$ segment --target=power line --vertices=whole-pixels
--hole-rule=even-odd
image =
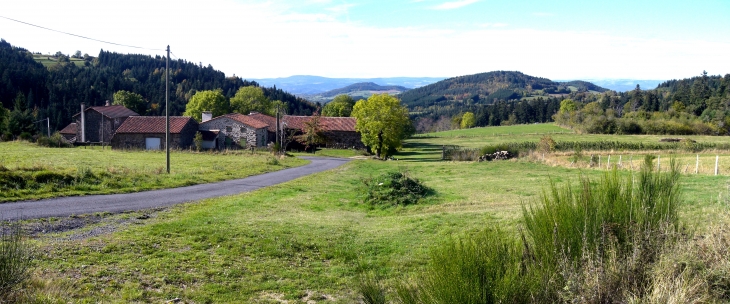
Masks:
[[[35,27],[51,31],[60,33],[77,37],[90,40],[108,44],[133,48],[149,50],[162,51],[167,51],[163,49],[158,49],[142,47],[123,44],[106,41],[101,40],[92,38],[71,33],[61,31],[41,26],[14,19],[2,16],[0,16],[2,18],[16,22]]]

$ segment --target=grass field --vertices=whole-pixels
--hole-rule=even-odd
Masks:
[[[121,151],[98,147],[56,148],[43,148],[29,142],[0,142],[0,167],[4,168],[2,177],[9,178],[9,174],[16,173],[21,179],[36,179],[41,172],[52,172],[75,178],[81,172],[90,172],[93,177],[84,182],[65,185],[53,184],[34,184],[26,188],[14,189],[10,188],[0,193],[0,202],[74,195],[119,193],[184,186],[196,184],[244,177],[278,170],[289,167],[303,165],[306,161],[291,157],[273,161],[274,157],[266,153],[250,154],[246,152],[218,153],[200,153],[177,151],[171,152],[171,175],[166,175],[166,157],[163,151]]]
[[[54,56],[50,55],[43,55],[33,54],[33,58],[37,61],[41,63],[46,67],[52,66],[58,64],[58,58]],[[69,57],[70,62],[74,63],[78,66],[84,66],[84,60],[80,58],[75,58]]]
[[[596,181],[603,171],[593,168],[571,167],[534,158],[481,163],[439,161],[441,143],[436,137],[410,139],[396,161],[356,160],[336,169],[249,193],[192,203],[155,212],[148,211],[104,216],[103,221],[78,229],[41,235],[32,241],[41,253],[37,262],[32,290],[49,302],[159,302],[178,299],[184,302],[232,303],[237,302],[272,303],[307,303],[313,302],[352,303],[360,300],[355,287],[363,275],[373,275],[390,284],[421,272],[432,248],[446,239],[476,232],[493,225],[514,233],[520,226],[521,206],[538,198],[551,181],[558,184],[577,183],[582,176]],[[708,223],[727,222],[730,205],[730,185],[727,176],[685,174],[681,177],[682,195],[681,217],[689,226],[702,227]],[[373,207],[363,204],[363,179],[394,171],[405,171],[435,190],[435,194],[416,205],[405,207]],[[543,125],[500,127],[502,133],[533,132],[550,128]],[[94,159],[109,151],[70,149]],[[217,157],[239,159],[242,155],[235,156],[182,153],[216,161]],[[321,150],[318,155],[349,156],[349,151]],[[51,225],[60,219],[30,221],[37,225]],[[120,159],[125,152],[112,157],[122,163],[135,163],[131,158]],[[501,136],[485,135],[472,141],[487,141]],[[58,160],[68,166],[75,161],[69,156]],[[569,156],[557,155],[552,158],[557,162]],[[23,150],[26,145],[4,146]],[[493,132],[471,129],[463,131],[488,133]],[[164,155],[160,153],[135,152],[141,154]],[[619,171],[621,175],[630,175],[631,171]],[[441,137],[445,142],[457,137]],[[110,166],[102,161],[100,167]]]

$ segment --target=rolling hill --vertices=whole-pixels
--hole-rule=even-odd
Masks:
[[[370,82],[385,86],[390,85],[402,86],[408,88],[414,88],[424,86],[445,79],[445,77],[438,78],[430,77],[396,77],[374,78],[331,78],[318,76],[302,75],[279,78],[274,78],[252,79],[261,85],[270,87],[275,86],[288,92],[299,96],[308,95],[317,95],[328,91],[345,87],[357,83]]]
[[[320,94],[306,94],[301,96],[310,101],[314,102],[327,103],[334,99],[335,96],[342,94],[346,94],[352,97],[356,100],[365,99],[374,94],[380,94],[385,93],[393,95],[402,93],[410,89],[405,87],[392,85],[382,86],[372,82],[362,82],[349,85],[345,87],[328,91]]]
[[[489,104],[501,100],[517,100],[544,97],[554,97],[573,92],[591,92],[598,93],[606,91],[606,89],[584,81],[556,82],[549,79],[531,76],[515,71],[494,71],[485,73],[455,77],[447,79],[425,86],[404,92],[400,96],[401,100],[412,109],[417,107],[424,108],[435,105],[446,105],[454,103],[481,104]]]

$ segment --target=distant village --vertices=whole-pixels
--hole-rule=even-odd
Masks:
[[[68,142],[75,144],[98,144],[109,145],[114,149],[137,149],[156,150],[165,149],[166,121],[165,116],[143,116],[121,105],[112,105],[107,101],[105,106],[85,107],[82,103],[80,112],[74,115],[71,123],[59,132]],[[184,116],[170,116],[170,149],[189,149],[194,147],[194,139],[199,132],[202,138],[202,148],[211,150],[242,149],[266,147],[276,142],[277,130],[277,118],[256,112],[246,115],[234,113],[213,117],[211,112],[203,112],[199,122],[195,118]],[[330,148],[347,148],[364,149],[360,135],[355,129],[356,121],[355,117],[329,117],[321,116],[318,121],[325,140],[324,146]],[[306,123],[311,120],[312,116],[283,115],[279,122],[280,134],[290,137],[302,133]],[[304,149],[298,142],[284,140],[285,149]]]

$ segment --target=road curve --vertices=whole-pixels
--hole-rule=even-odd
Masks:
[[[220,182],[175,188],[120,194],[63,197],[33,201],[25,201],[4,203],[0,204],[0,220],[11,220],[54,217],[61,217],[100,212],[120,212],[162,207],[210,198],[247,192],[288,181],[311,174],[335,168],[349,161],[350,159],[313,157],[302,157],[312,162],[304,166],[286,169],[245,178]]]

